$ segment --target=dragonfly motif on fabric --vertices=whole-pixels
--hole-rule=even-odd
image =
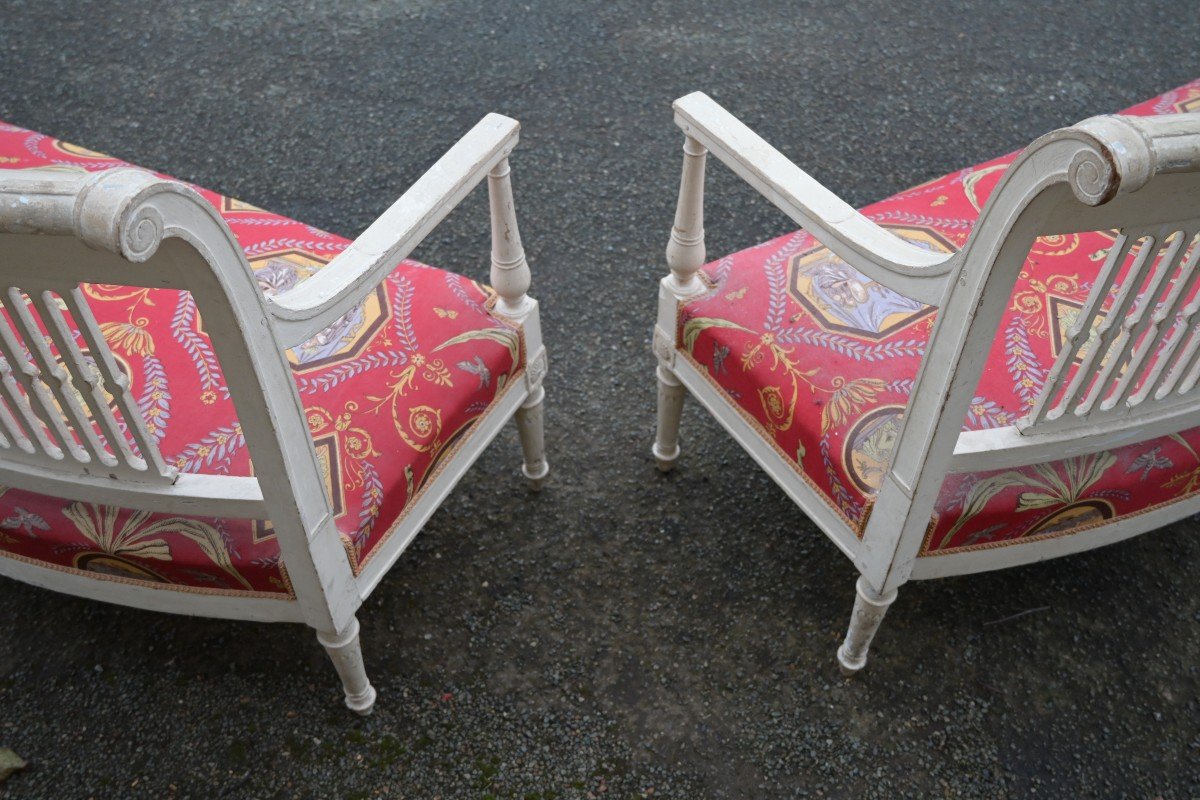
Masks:
[[[468,361],[464,360],[457,363],[457,367],[478,377],[480,382],[479,385],[481,389],[490,386],[492,376],[490,371],[480,356],[476,355],[473,360]]]

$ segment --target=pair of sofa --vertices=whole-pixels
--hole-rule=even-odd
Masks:
[[[96,599],[174,612],[309,624],[335,662],[351,709],[367,714],[376,698],[363,666],[355,612],[447,493],[511,416],[519,426],[525,478],[539,489],[548,475],[541,428],[546,355],[514,211],[508,157],[517,141],[517,122],[489,114],[354,242],[17,126],[0,124],[0,271],[4,276],[0,346],[0,574]],[[837,657],[845,672],[860,670],[882,616],[905,581],[1027,563],[1116,541],[1200,510],[1197,298],[1200,216],[1200,113],[1200,80],[1129,109],[1047,135],[1022,152],[956,172],[855,212],[702,94],[676,101],[676,119],[685,136],[683,176],[654,332],[659,392],[655,457],[664,471],[677,464],[680,409],[687,391],[697,397],[849,557],[861,573],[851,626]],[[703,174],[711,152],[802,225],[800,231],[708,263],[703,238]],[[488,180],[493,248],[490,287],[407,259],[408,254],[467,193]]]

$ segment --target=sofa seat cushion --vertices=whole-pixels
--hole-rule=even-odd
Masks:
[[[521,331],[488,314],[492,291],[462,276],[405,260],[359,306],[288,354],[348,559],[357,572],[370,558],[472,426],[522,369]],[[126,580],[162,582],[201,591],[291,594],[275,534],[270,522],[151,514],[102,507],[11,489],[0,489],[0,550],[7,555]],[[254,473],[238,420],[197,306],[189,293],[89,284],[83,288],[166,460],[185,472],[248,476]],[[221,212],[240,243],[264,293],[279,293],[312,276],[349,244],[346,239],[201,188],[199,192]],[[126,163],[25,129],[0,123],[0,168],[108,169]]]
[[[702,268],[712,290],[680,306],[677,346],[860,535],[875,493],[883,477],[937,311],[864,277],[801,230],[719,259]],[[943,486],[924,553],[940,552],[1065,533],[1179,499],[1196,488],[1189,475],[1200,466],[1200,431],[1191,431],[1089,457],[984,475],[954,475]],[[1113,240],[1109,232],[1040,238],[1031,249],[962,428],[973,430],[1011,425],[1029,410]],[[1016,153],[946,175],[862,209],[864,215],[916,245],[938,252],[954,252],[965,243],[982,207]],[[1122,112],[1143,115],[1200,111],[1200,80]]]

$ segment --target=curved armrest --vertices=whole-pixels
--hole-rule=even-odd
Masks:
[[[406,257],[455,206],[500,162],[508,156],[518,140],[519,122],[493,112],[483,118],[344,251],[317,273],[294,288],[266,301],[282,341],[288,347],[306,340],[348,311],[377,286],[399,261]]]
[[[704,93],[695,92],[675,101],[676,122],[686,135],[692,137],[823,244],[856,269],[882,284],[922,302],[935,304],[941,301],[953,256],[931,252],[907,242],[866,218],[805,172]]]

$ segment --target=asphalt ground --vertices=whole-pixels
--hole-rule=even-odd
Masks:
[[[361,230],[488,110],[520,118],[523,142],[512,160],[519,212],[551,353],[546,426],[554,481],[539,497],[524,492],[512,429],[489,449],[360,612],[365,658],[381,699],[368,720],[347,713],[327,657],[304,627],[186,619],[88,602],[0,581],[0,740],[31,763],[0,787],[0,797],[502,798],[653,797],[1200,797],[1200,523],[1193,518],[1123,544],[1033,567],[904,586],[876,641],[869,670],[850,682],[839,676],[833,656],[852,605],[855,570],[705,413],[687,407],[681,469],[660,478],[650,456],[654,396],[649,331],[678,178],[681,138],[671,122],[670,100],[702,88],[855,205],[1018,147],[1052,128],[1133,103],[1196,77],[1197,19],[1193,3],[1030,4],[987,2],[648,2],[94,3],[0,2],[0,118],[136,161],[350,237]],[[714,256],[789,230],[790,222],[717,165],[708,179],[708,250]],[[486,197],[479,191],[415,255],[426,262],[487,278]],[[1046,610],[989,625],[1032,607]]]

